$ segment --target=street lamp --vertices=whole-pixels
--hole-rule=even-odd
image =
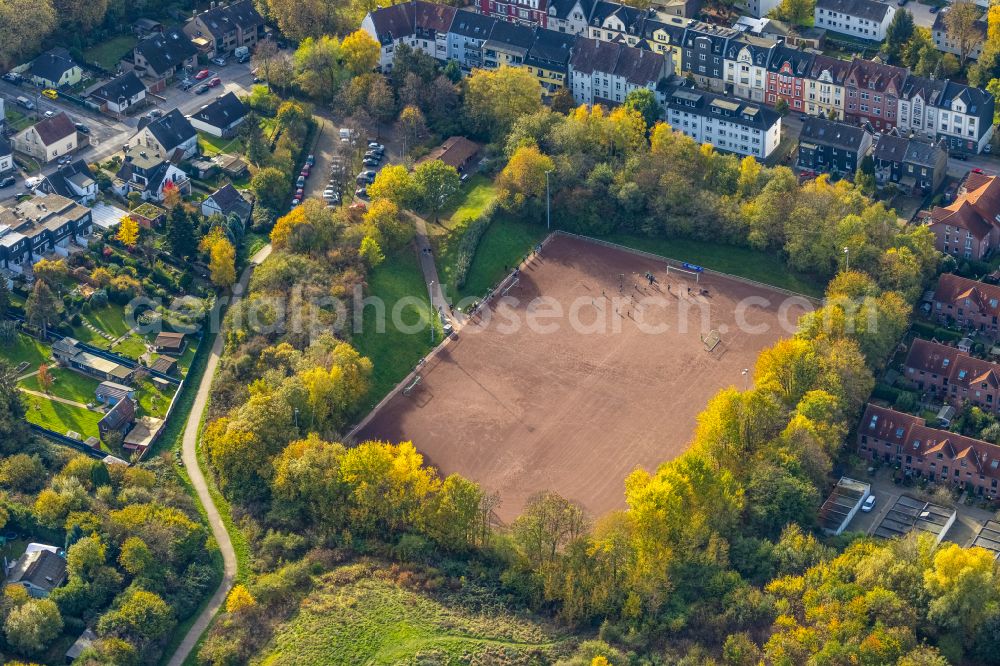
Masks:
[[[546,195],[547,217],[547,231],[551,231],[551,216],[550,193],[550,182],[549,177],[553,170],[552,169],[545,171],[546,181]]]
[[[744,391],[748,390],[749,378],[749,368],[744,368],[741,372],[744,379]]]
[[[294,408],[294,420],[296,429],[297,431],[299,426],[298,423],[299,409],[297,408],[298,407]]]
[[[850,266],[849,262],[850,260],[850,256],[849,247],[844,246],[843,251],[846,256],[846,270],[848,271],[850,270]]]

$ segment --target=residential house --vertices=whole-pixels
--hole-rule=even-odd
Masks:
[[[814,11],[814,26],[860,39],[878,42],[884,41],[887,29],[895,13],[895,8],[891,4],[870,0],[817,0]]]
[[[101,110],[109,113],[120,114],[126,113],[128,109],[141,103],[146,99],[146,87],[134,70],[125,73],[106,83],[90,93],[90,99],[99,106]]]
[[[44,193],[55,194],[88,206],[95,202],[98,192],[98,185],[93,173],[85,160],[79,159],[68,164],[60,166],[53,172],[43,176],[43,180],[37,189]]]
[[[948,11],[947,6],[936,15],[931,31],[932,39],[935,47],[940,51],[952,54],[960,58],[962,57],[961,45],[958,39],[949,32],[946,16]],[[965,54],[968,59],[978,60],[982,51],[982,47],[986,40],[988,31],[988,27],[985,11],[982,15],[973,25],[974,37],[967,42],[972,46],[970,53]]]
[[[746,34],[767,39],[775,43],[784,43],[789,46],[819,50],[824,46],[826,30],[818,28],[797,26],[778,20],[765,17],[759,18],[748,16],[740,16],[734,24],[733,28]]]
[[[741,35],[728,41],[725,57],[725,71],[724,78],[727,94],[759,102],[765,102],[768,77],[768,67],[772,54],[777,48],[775,43],[763,38],[746,35]]]
[[[88,649],[99,639],[94,631],[89,628],[85,628],[81,634],[65,653],[65,656],[67,664],[72,664]]]
[[[439,160],[454,168],[461,174],[469,174],[478,164],[482,149],[482,145],[460,136],[453,136],[446,140],[437,148],[419,160],[418,164],[430,161]]]
[[[653,13],[649,10],[643,10],[619,3],[602,0],[597,0],[591,15],[587,36],[601,41],[623,43],[629,46],[637,46],[644,40],[644,23]]]
[[[144,201],[162,202],[164,198],[164,189],[169,185],[177,188],[183,196],[191,193],[191,183],[186,173],[159,154],[151,154],[141,150],[127,153],[117,174],[113,186],[114,191],[121,196],[127,197],[131,192],[139,192]]]
[[[142,416],[136,420],[133,426],[123,440],[122,445],[123,449],[138,454],[140,458],[144,455],[147,449],[152,445],[164,424],[164,420],[148,416]]]
[[[135,149],[143,149],[152,156],[157,156],[177,162],[187,159],[196,154],[198,143],[198,135],[192,124],[179,110],[175,108],[163,116],[151,121],[143,127],[140,121],[140,129],[129,141],[129,145]]]
[[[586,35],[590,18],[597,0],[548,0],[548,16],[545,24],[548,29],[570,34],[581,35]]]
[[[108,381],[126,385],[133,380],[134,370],[102,356],[98,356],[85,350],[75,338],[65,337],[53,343],[51,348],[53,356],[58,362],[71,369],[86,375],[92,376],[102,381]]]
[[[506,22],[519,24],[531,27],[539,26],[546,27],[548,0],[477,0],[479,13]]]
[[[578,38],[570,62],[571,91],[578,104],[601,104],[612,106],[623,103],[627,95],[634,90],[644,88],[655,91],[660,81],[666,78],[670,70],[667,59],[660,54],[619,44],[606,43],[586,38]]]
[[[57,89],[64,86],[74,86],[82,80],[82,68],[76,64],[66,49],[59,47],[50,50],[40,55],[32,61],[23,74],[23,76],[38,86]]]
[[[729,40],[739,36],[739,32],[730,28],[694,21],[687,29],[683,38],[683,49],[681,63],[681,75],[691,74],[698,86],[720,92],[724,91],[724,80],[726,47]]]
[[[671,16],[685,18],[689,19],[695,17],[701,8],[701,0],[651,0],[650,5],[660,16]]]
[[[868,403],[858,430],[858,451],[863,459],[898,464],[905,474],[958,486],[973,494],[989,497],[997,496],[1000,479],[1000,446],[927,426],[925,419]]]
[[[18,585],[24,587],[32,598],[46,598],[55,589],[64,584],[67,578],[67,570],[65,558],[60,556],[58,547],[32,543],[28,547],[26,551],[13,565],[7,572],[6,581],[7,585]]]
[[[802,113],[805,109],[806,82],[811,73],[815,54],[783,45],[777,45],[774,50],[767,67],[767,82],[766,103],[772,107],[781,99],[785,100],[790,110],[796,113]]]
[[[993,94],[985,90],[954,82],[949,80],[937,111],[938,121],[936,138],[945,139],[950,153],[979,154],[991,140],[995,127],[993,123],[995,102]]]
[[[536,76],[542,86],[545,95],[550,95],[563,88],[567,85],[569,62],[573,46],[577,38],[576,35],[567,34],[544,29],[536,28],[534,41],[528,51],[525,58],[524,63],[528,71]]]
[[[643,34],[646,46],[654,52],[661,54],[669,60],[671,68],[670,75],[681,75],[681,67],[683,56],[683,50],[684,36],[688,26],[693,21],[689,18],[667,15],[661,13],[654,17],[647,18],[643,25]]]
[[[809,117],[803,123],[799,140],[798,167],[820,173],[832,173],[853,175],[860,166],[862,159],[868,154],[873,142],[873,136],[864,128],[818,117]]]
[[[457,13],[456,9],[447,5],[425,2],[413,2],[412,9],[414,17],[413,24],[413,35],[409,43],[412,47],[422,51],[441,62],[447,61],[449,57],[448,46],[448,34]]]
[[[482,46],[489,38],[497,19],[466,11],[460,11],[456,13],[448,37],[448,49],[449,57],[457,61],[463,72],[468,73],[472,70],[483,67]],[[383,46],[383,64],[386,57],[385,50],[391,46]]]
[[[91,209],[81,205],[70,199],[56,194],[48,194],[29,199],[8,207],[0,207],[0,264],[3,268],[17,272],[28,270],[39,259],[51,253],[66,257],[73,245],[85,246],[93,225]]]
[[[3,174],[14,169],[13,152],[10,142],[0,133],[0,174]]]
[[[50,118],[46,118],[16,134],[13,138],[14,149],[43,162],[47,163],[74,152],[79,147],[77,130],[74,124],[65,112],[61,112]]]
[[[227,184],[214,192],[201,203],[201,213],[207,218],[217,213],[227,219],[234,215],[239,219],[242,224],[246,226],[252,212],[253,205],[231,184]]]
[[[994,340],[998,339],[998,317],[1000,317],[1000,286],[977,281],[945,272],[940,277],[932,299],[932,315],[944,324],[951,325],[956,324],[987,336]]]
[[[109,381],[104,381],[99,384],[95,391],[95,397],[98,403],[112,406],[121,400],[126,398],[135,399],[136,390],[129,386]]]
[[[768,16],[780,3],[780,0],[737,0],[733,7],[753,17],[760,18]]]
[[[197,14],[186,23],[183,30],[197,47],[206,55],[210,57],[232,53],[238,47],[253,48],[265,35],[265,26],[263,17],[257,11],[252,0],[238,0],[227,5],[220,2],[213,2],[209,9]]]
[[[1000,412],[1000,365],[974,357],[954,347],[921,339],[914,339],[904,363],[904,378],[918,391],[929,394],[959,409],[967,402],[989,413],[996,414]]]
[[[980,261],[989,256],[1000,240],[1000,223],[996,222],[1000,214],[1000,178],[970,171],[959,188],[955,200],[946,206],[939,206],[924,214],[922,220],[936,236],[936,250],[961,259]]]
[[[203,106],[187,118],[195,129],[216,137],[229,138],[235,135],[240,125],[245,119],[249,111],[248,107],[232,92],[227,92],[208,104]]]
[[[149,91],[156,93],[165,89],[167,85],[175,79],[193,74],[197,64],[197,50],[187,35],[174,27],[162,33],[155,33],[137,43],[132,52],[131,63],[134,70],[144,81]]]
[[[494,26],[489,39],[483,43],[483,68],[493,70],[504,66],[523,67],[529,49],[534,41],[534,31],[526,25],[498,21]]]
[[[684,86],[670,88],[666,95],[666,120],[675,131],[679,131],[700,143],[707,143],[722,151],[753,156],[761,160],[766,159],[777,147],[780,141],[781,116],[777,113],[763,106]]]
[[[107,443],[110,436],[119,436],[123,439],[127,435],[134,425],[136,416],[136,404],[134,400],[126,397],[115,404],[98,423],[98,429],[101,440]]]
[[[129,211],[128,216],[136,222],[141,227],[148,229],[154,229],[158,228],[165,222],[167,213],[165,209],[155,205],[147,201]]]
[[[946,175],[948,153],[940,144],[929,140],[901,137],[895,132],[880,136],[873,154],[876,180],[879,185],[898,183],[906,191],[925,195],[936,191]]]
[[[813,60],[809,76],[805,80],[804,109],[809,115],[825,117],[829,119],[844,120],[845,96],[845,81],[851,68],[851,62],[823,55],[816,55]]]
[[[481,28],[490,27],[497,19],[485,16],[474,19],[469,17],[476,16],[470,12],[459,12],[454,7],[426,2],[422,0],[411,1],[379,9],[369,13],[362,21],[361,28],[370,34],[381,46],[379,66],[383,72],[390,72],[396,48],[401,44],[405,44],[443,62],[453,57],[460,59],[453,54],[450,34],[454,21],[461,17]]]
[[[845,116],[848,121],[860,124],[868,121],[876,130],[882,131],[892,129],[897,123],[898,100],[908,77],[907,69],[872,61],[855,58],[845,82],[846,96]]]
[[[907,79],[900,92],[898,103],[897,126],[901,133],[917,132],[931,138],[935,136],[937,129],[937,114],[947,85],[947,81],[916,76],[911,74]]]

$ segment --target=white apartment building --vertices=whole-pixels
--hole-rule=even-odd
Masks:
[[[666,99],[666,118],[670,126],[700,143],[708,143],[720,150],[764,160],[775,150],[780,142],[781,118],[779,114],[766,107],[687,87],[679,87],[667,92]]]
[[[821,28],[866,40],[880,42],[885,40],[886,31],[895,13],[895,8],[891,5],[873,0],[817,0],[814,12],[814,24],[816,28]]]
[[[671,71],[669,57],[642,49],[580,37],[577,41],[569,65],[570,90],[577,104],[604,104],[613,106],[623,103],[627,95],[634,90],[644,88],[655,91],[659,81],[668,76]]]
[[[745,35],[728,42],[724,62],[724,81],[731,93],[738,97],[759,102],[764,102],[767,83],[767,68],[771,54],[777,44],[766,39]]]

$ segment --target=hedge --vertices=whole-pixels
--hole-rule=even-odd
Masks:
[[[464,285],[470,268],[479,244],[485,232],[490,227],[498,204],[494,201],[487,205],[482,214],[470,222],[464,234],[459,243],[456,265],[456,287],[461,289]]]
[[[877,384],[872,393],[872,398],[882,400],[894,405],[899,397],[900,391],[892,387],[881,384]]]

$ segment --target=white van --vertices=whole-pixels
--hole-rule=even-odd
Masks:
[[[22,107],[29,110],[33,110],[35,108],[35,104],[29,98],[22,96],[16,98],[17,104]]]

